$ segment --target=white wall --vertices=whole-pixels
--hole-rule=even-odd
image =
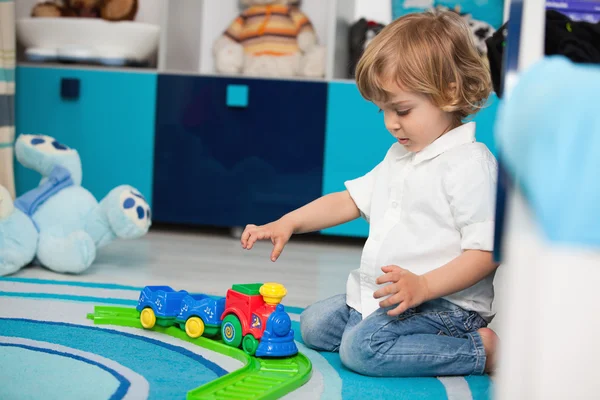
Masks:
[[[356,7],[355,16],[357,20],[363,17],[367,19],[386,24],[390,23],[392,19],[392,8],[390,0],[356,0]]]

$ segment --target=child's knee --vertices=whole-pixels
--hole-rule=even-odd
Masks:
[[[301,313],[300,318],[300,331],[302,339],[306,346],[313,348],[318,347],[319,328],[320,324],[319,317],[318,313],[315,313],[313,309],[309,307]]]
[[[377,376],[377,364],[376,355],[365,336],[353,334],[355,332],[352,332],[343,338],[339,351],[341,362],[347,368],[357,373],[368,376]]]

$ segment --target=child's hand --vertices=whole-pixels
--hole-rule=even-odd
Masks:
[[[429,294],[426,277],[418,275],[394,265],[381,267],[385,274],[377,278],[376,283],[381,284],[388,282],[394,282],[376,291],[373,298],[380,298],[391,294],[391,296],[380,302],[380,307],[385,308],[397,304],[399,304],[395,309],[388,311],[387,315],[394,316],[400,315],[408,309],[419,305],[426,301]]]
[[[246,226],[241,238],[241,243],[243,248],[248,250],[252,248],[254,243],[258,240],[270,239],[274,246],[271,256],[271,260],[274,262],[278,259],[284,247],[287,243],[293,233],[294,228],[288,223],[280,219],[280,220],[261,226],[252,225],[252,224]]]

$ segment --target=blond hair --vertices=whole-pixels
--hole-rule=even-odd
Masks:
[[[457,122],[477,112],[482,106],[491,92],[491,76],[488,68],[477,51],[468,27],[459,15],[452,11],[436,12],[429,11],[402,16],[384,28],[367,47],[356,68],[357,85],[363,97],[368,100],[385,102],[389,100],[390,94],[382,88],[393,81],[402,89],[427,95],[441,110],[453,113]]]

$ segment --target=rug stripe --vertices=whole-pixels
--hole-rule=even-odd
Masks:
[[[62,294],[42,293],[14,292],[10,292],[0,291],[0,296],[9,297],[19,297],[32,298],[49,299],[66,300],[82,302],[107,303],[108,304],[135,306],[139,303],[135,300],[111,298],[104,298],[89,296],[67,295]]]
[[[69,358],[95,366],[109,373],[119,381],[119,386],[110,398],[109,400],[118,400],[123,399],[131,384],[127,379],[115,371],[101,364],[78,355],[61,352],[51,349],[35,347],[21,344],[9,343],[0,343],[0,346],[12,347],[16,347],[38,352],[44,352],[50,354]]]
[[[16,319],[0,318],[0,334],[7,336],[16,336],[56,343],[94,353],[113,360],[139,373],[143,373],[147,380],[151,381],[149,399],[180,398],[190,390],[226,374],[225,370],[203,358],[180,347],[172,346],[161,341],[114,330],[95,327],[61,323],[39,321],[15,318]]]
[[[25,283],[29,283],[47,285],[45,284],[55,285],[76,286],[81,287],[98,288],[111,290],[115,289],[120,290],[126,290],[141,291],[144,287],[139,287],[124,285],[101,283],[74,281],[56,280],[52,280],[33,278],[4,277],[3,277],[1,277],[0,281],[4,281]]]
[[[0,317],[11,318],[24,318],[41,321],[64,322],[77,325],[97,326],[90,320],[84,317],[93,310],[95,304],[80,302],[53,300],[41,300],[33,298],[20,298],[14,297],[9,302],[0,298]],[[154,338],[171,345],[183,348],[204,358],[220,366],[227,371],[233,371],[242,367],[243,363],[235,359],[176,338],[149,330],[138,329],[116,326],[111,326],[111,329],[129,333],[139,336]]]
[[[342,400],[342,380],[337,370],[318,352],[307,347],[301,342],[300,331],[300,327],[299,323],[293,322],[291,323],[295,333],[295,337],[299,350],[309,358],[313,364],[314,367],[319,370],[323,377],[324,383],[323,392],[320,398],[327,400]]]
[[[101,332],[105,332],[150,343],[150,344],[162,347],[166,349],[180,354],[200,363],[220,377],[229,373],[220,367],[209,362],[205,358],[186,349],[176,346],[171,345],[161,341],[142,336],[135,335],[128,333],[110,329],[99,328],[90,326],[72,324],[62,322],[40,321],[22,318],[6,318],[0,317],[0,321],[19,321],[33,324],[50,325],[67,327]]]
[[[448,400],[473,400],[473,399],[469,385],[466,380],[462,377],[438,377],[437,379],[443,384],[446,390]]]
[[[4,336],[0,336],[0,343],[24,345],[40,349],[50,349],[59,352],[82,357],[95,363],[101,364],[110,369],[123,376],[130,384],[129,390],[126,391],[124,399],[127,400],[143,398],[147,398],[149,391],[149,383],[144,377],[128,368],[114,361],[101,356],[97,354],[87,352],[53,343],[22,338]]]
[[[489,400],[493,398],[494,390],[493,381],[486,375],[481,376],[466,376],[464,379],[469,385],[473,400]]]
[[[28,283],[20,283],[0,281],[0,291],[4,292],[41,293],[66,295],[89,296],[102,298],[107,297],[138,301],[139,296],[139,292],[137,292],[126,290],[113,290],[109,291],[98,288],[88,288],[72,286],[50,285],[40,285]]]

